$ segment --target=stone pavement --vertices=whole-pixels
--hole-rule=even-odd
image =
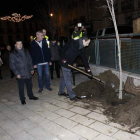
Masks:
[[[103,109],[100,103],[94,101],[94,105],[97,106],[95,110],[93,109],[85,109],[84,105],[88,105],[87,103],[70,101],[69,98],[61,97],[57,96],[60,79],[55,78],[55,79],[51,81],[51,86],[54,91],[48,92],[45,88],[42,94],[37,94],[38,88],[37,73],[33,77],[33,89],[35,96],[39,96],[39,100],[35,101],[30,101],[27,96],[26,105],[21,105],[20,101],[19,101],[17,85],[15,78],[14,79],[10,79],[9,71],[5,70],[4,69],[3,74],[4,79],[0,81],[0,140],[140,140],[140,131],[138,131],[134,134],[128,133],[127,130],[128,128],[112,122],[108,122],[107,117],[102,114]],[[76,84],[77,84],[88,79],[80,74],[76,74]]]

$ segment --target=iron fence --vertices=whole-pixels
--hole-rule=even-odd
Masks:
[[[90,56],[90,63],[99,66],[107,66],[105,67],[113,68],[117,70],[119,69],[117,51],[117,46],[116,39],[114,38],[112,39],[108,37],[109,38],[104,39],[98,38],[92,40],[89,46],[86,50],[87,55]],[[126,38],[120,38],[121,52],[122,70],[138,74],[140,74],[140,39]]]

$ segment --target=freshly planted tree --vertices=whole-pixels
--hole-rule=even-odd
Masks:
[[[113,22],[116,34],[116,38],[117,42],[118,52],[119,66],[119,76],[120,80],[119,95],[119,99],[122,99],[122,73],[121,58],[121,49],[119,37],[117,25],[116,20],[114,8],[115,0],[106,0],[107,4],[107,8],[109,9],[111,16],[111,18]]]

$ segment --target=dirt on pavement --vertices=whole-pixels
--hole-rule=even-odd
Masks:
[[[111,88],[110,86],[105,86],[102,84],[94,80],[88,80],[90,81],[80,83],[77,87],[73,89],[76,95],[81,96],[85,96],[87,97],[83,100],[88,100],[88,102],[98,101],[99,102],[103,105],[104,109],[105,109],[104,114],[108,116],[113,121],[121,124],[125,124],[128,125],[133,128],[133,127],[140,126],[140,95],[136,96],[132,96],[131,94],[124,92],[123,93],[123,100],[118,99],[118,94],[119,93],[115,92],[115,88]],[[119,84],[118,79],[116,78],[119,78],[110,71],[108,71],[101,74],[100,74],[98,78],[101,76],[103,77],[102,80],[106,81],[110,80],[110,82],[114,82],[116,88],[118,88]]]

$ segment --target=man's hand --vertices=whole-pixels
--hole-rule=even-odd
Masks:
[[[34,68],[37,68],[37,65],[34,65]]]
[[[52,62],[49,62],[50,67],[52,64]]]
[[[19,75],[16,77],[19,79],[21,79],[21,76]]]
[[[88,76],[89,79],[94,79],[92,77],[93,75],[89,67],[87,70],[86,68],[87,73],[91,75],[92,76]]]
[[[32,76],[34,73],[34,71],[31,71]]]

